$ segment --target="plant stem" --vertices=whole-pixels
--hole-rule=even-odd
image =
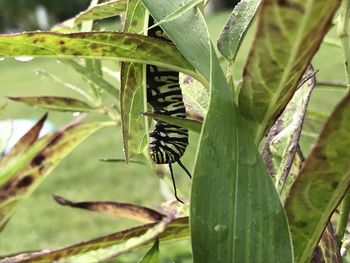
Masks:
[[[344,65],[345,63],[345,71],[346,75],[347,89],[350,90],[350,59],[349,38],[349,16],[350,0],[343,0],[341,4],[340,10],[340,14],[338,18],[337,31],[338,37],[340,38],[345,60]]]
[[[336,231],[336,235],[338,239],[338,243],[341,248],[342,242],[342,240],[344,236],[348,221],[348,219],[350,211],[350,192],[349,189],[345,196],[342,203],[340,212],[340,216]]]
[[[345,63],[346,86],[348,91],[350,90],[350,58],[349,35],[349,16],[350,0],[343,0],[341,4],[340,10],[340,14],[338,18],[337,31],[338,37],[340,38],[343,50],[345,60],[344,65]],[[342,202],[339,221],[337,226],[336,233],[338,239],[339,245],[341,248],[343,238],[345,233],[349,216],[350,210],[350,191],[348,190]]]

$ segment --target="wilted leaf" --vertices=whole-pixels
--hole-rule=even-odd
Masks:
[[[116,59],[129,62],[147,63],[151,62],[155,65],[183,72],[196,78],[205,84],[207,82],[199,75],[195,72],[193,68],[181,54],[174,45],[155,38],[139,35],[127,33],[107,32],[91,32],[63,34],[51,32],[27,32],[27,33],[8,35],[0,35],[0,56],[11,57],[21,56],[44,57],[56,56],[57,57],[74,57]]]
[[[113,0],[115,1],[110,1],[98,4],[84,11],[77,15],[74,19],[74,25],[77,25],[85,21],[92,20],[100,20],[111,17],[116,16],[126,11],[127,5],[127,0]]]
[[[270,173],[274,178],[277,191],[281,194],[284,188],[284,186],[293,163],[298,146],[301,132],[308,104],[311,94],[316,82],[315,73],[312,67],[309,67],[304,76],[305,82],[296,92],[291,100],[286,107],[282,114],[271,128],[265,141],[264,146],[262,151],[265,164],[269,167]]]
[[[145,110],[145,101],[146,95],[145,91],[146,87],[145,65],[136,63],[127,63],[123,62],[121,66],[121,90],[120,97],[123,140],[126,163],[134,156],[142,152],[147,143],[146,137],[148,128],[145,119],[139,114]],[[145,32],[148,24],[148,15],[147,11],[143,5],[139,0],[130,0],[129,2],[125,20],[124,31],[132,33]]]
[[[144,115],[153,118],[153,119],[165,122],[171,124],[181,127],[186,128],[197,133],[201,133],[202,123],[195,120],[186,119],[175,117],[174,117],[167,115],[158,114],[147,112],[142,114]]]
[[[101,109],[90,105],[80,100],[72,98],[64,97],[44,96],[39,97],[8,97],[8,99],[26,104],[32,106],[46,109],[51,110],[61,111],[78,112],[101,112]]]
[[[274,123],[292,97],[296,90],[299,80],[305,71],[331,25],[333,16],[339,5],[341,0],[324,0],[320,1],[306,0],[283,1],[277,0],[267,0],[262,2],[256,37],[244,70],[242,87],[239,96],[239,110],[246,119],[256,144],[259,144],[266,132]]]
[[[124,203],[108,201],[80,202],[73,202],[66,199],[60,196],[55,195],[54,198],[60,205],[89,210],[102,213],[107,214],[113,215],[119,217],[123,217],[147,223],[156,222],[160,221],[164,216],[164,215],[155,210],[145,207]]]
[[[115,247],[128,241],[129,239],[138,237],[145,234],[148,230],[157,225],[155,222],[150,224],[144,225],[119,232],[70,246],[63,248],[51,250],[47,250],[30,253],[25,253],[1,259],[0,263],[27,262],[39,262],[52,261],[52,259],[59,260],[63,260],[63,262],[73,262],[69,260],[76,256],[82,255],[84,254],[88,256],[90,252],[93,257],[94,255],[94,251],[100,252],[103,256],[104,250],[113,251]],[[161,242],[180,240],[189,237],[188,217],[174,219],[158,237]],[[142,248],[150,244],[150,240],[137,248]],[[82,261],[91,263],[95,261]]]
[[[0,226],[7,222],[14,212],[14,210],[18,204],[30,195],[36,188],[54,169],[60,162],[65,157],[78,145],[93,133],[102,128],[111,125],[111,123],[75,123],[58,132],[56,132],[50,137],[45,136],[47,142],[44,144],[45,148],[41,147],[41,151],[35,151],[35,154],[29,163],[19,169],[16,169],[9,179],[1,184],[0,189]]]
[[[225,58],[230,61],[233,62],[239,49],[242,40],[248,28],[251,23],[260,4],[261,0],[242,0],[236,5],[227,22],[226,23],[217,43],[218,49]]]
[[[286,201],[285,207],[288,217],[293,240],[296,262],[304,263],[309,262],[313,251],[334,210],[339,204],[347,190],[350,183],[350,157],[349,153],[350,143],[350,94],[348,94],[337,106],[326,123],[313,150],[305,162],[301,172],[292,186]]]
[[[150,250],[146,253],[138,263],[158,263],[160,262],[159,253],[159,241],[160,240],[156,239],[153,245]]]

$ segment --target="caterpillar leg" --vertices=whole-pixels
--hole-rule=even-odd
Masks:
[[[173,172],[171,163],[169,163],[169,167],[171,175],[173,185],[175,198],[181,203],[184,204],[184,202],[180,199],[179,199],[177,195],[177,191],[176,187],[175,178]]]
[[[185,172],[186,172],[190,179],[192,179],[192,177],[190,173],[187,169],[182,163],[180,160],[180,159],[175,160],[177,161],[177,162]]]

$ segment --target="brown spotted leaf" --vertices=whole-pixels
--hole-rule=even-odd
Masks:
[[[72,150],[93,133],[102,128],[111,125],[111,123],[92,123],[75,123],[55,133],[51,137],[46,136],[46,141],[49,140],[45,147],[34,156],[29,163],[24,166],[11,175],[10,179],[0,186],[0,227],[9,220],[18,204],[29,196],[36,188]]]
[[[64,198],[60,196],[55,195],[54,198],[60,205],[73,207],[74,208],[78,208],[108,214],[119,217],[123,217],[147,223],[157,222],[161,220],[164,216],[164,215],[155,210],[146,207],[125,203],[116,202],[108,201],[80,202],[73,202]]]
[[[350,154],[349,150],[350,146],[350,94],[348,94],[338,105],[327,121],[321,133],[315,146],[303,166],[297,178],[292,186],[286,199],[285,207],[288,218],[294,246],[294,250],[296,262],[305,263],[310,261],[313,252],[332,214],[341,201],[348,188],[350,181]]]
[[[147,126],[145,118],[139,114],[145,110],[145,104],[144,100],[146,96],[145,93],[145,67],[143,64],[133,63],[122,63],[121,68],[121,91],[120,95],[122,127],[124,150],[126,162],[128,162],[130,158],[142,152],[147,144]],[[141,2],[137,0],[129,0],[125,21],[124,32],[136,33],[143,32],[147,29],[148,19],[148,14],[145,8]]]
[[[0,263],[27,262],[51,262],[53,259],[57,261],[59,260],[66,261],[73,259],[69,262],[74,262],[74,259],[80,259],[80,262],[96,262],[96,253],[104,254],[106,252],[115,252],[120,245],[133,238],[144,235],[148,230],[157,225],[157,223],[151,223],[108,235],[66,247],[57,249],[40,251],[29,253],[23,253],[5,258],[0,261]],[[181,240],[189,237],[189,228],[188,217],[184,217],[182,218],[177,218],[167,225],[162,233],[158,236],[161,243],[171,241]],[[136,248],[143,248],[153,242],[149,240]],[[81,257],[74,257],[79,256]]]
[[[104,3],[98,4],[82,12],[76,16],[73,20],[73,25],[77,25],[85,21],[92,20],[101,20],[107,18],[108,18],[119,15],[124,12],[125,12],[127,7],[128,1],[126,0],[116,0],[112,1],[109,1]]]
[[[65,57],[69,58],[76,57],[103,59],[117,59],[121,61],[131,62],[146,63],[152,62],[155,66],[160,66],[174,70],[183,72],[207,83],[200,75],[196,73],[193,67],[181,54],[174,45],[155,38],[129,33],[105,32],[96,32],[74,33],[65,34],[50,32],[25,32],[27,33],[8,35],[0,35],[0,56],[7,57],[25,56],[38,57]]]
[[[262,1],[255,41],[244,69],[242,87],[239,96],[239,110],[246,119],[256,144],[260,143],[266,132],[274,123],[292,97],[296,90],[299,81],[320,45],[323,38],[330,28],[333,16],[340,4],[341,0],[322,0],[318,1],[310,0],[266,0]]]
[[[43,96],[38,97],[7,97],[11,100],[23,103],[32,106],[46,109],[51,110],[61,111],[78,112],[101,112],[101,109],[90,105],[83,101],[77,99],[65,97]]]

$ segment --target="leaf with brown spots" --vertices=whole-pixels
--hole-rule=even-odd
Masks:
[[[310,261],[312,253],[315,248],[322,233],[328,223],[333,212],[339,204],[347,190],[350,183],[350,154],[349,150],[350,146],[350,94],[348,94],[338,105],[327,121],[320,135],[316,144],[291,188],[287,197],[285,207],[289,221],[294,247],[296,262],[305,263]]]
[[[33,252],[29,253],[24,253],[2,258],[0,263],[27,262],[48,262],[61,260],[64,261],[77,262],[79,258],[79,262],[97,262],[98,260],[97,255],[104,256],[108,253],[114,253],[130,239],[141,236],[147,233],[147,231],[153,227],[157,226],[157,223],[151,223],[101,237],[88,241],[83,242],[63,248]],[[165,227],[164,231],[158,234],[159,241],[162,243],[169,241],[173,242],[177,240],[182,240],[189,237],[189,228],[188,217],[184,217],[175,219]],[[140,245],[134,249],[141,249],[153,243],[153,238]],[[161,224],[164,225],[164,224],[161,220]]]
[[[38,57],[72,58],[76,57],[100,59],[112,59],[127,62],[133,62],[146,64],[151,63],[155,65],[186,73],[201,81],[204,85],[208,85],[208,81],[204,79],[182,55],[173,44],[159,39],[136,34],[111,32],[92,32],[72,33],[66,34],[51,32],[26,32],[26,33],[7,35],[0,35],[0,56],[7,57],[25,56]]]
[[[14,171],[7,180],[0,185],[0,227],[8,221],[15,211],[15,209],[19,203],[27,198],[37,187],[71,151],[92,134],[104,127],[110,126],[115,123],[102,123],[92,122],[90,123],[75,123],[55,133],[51,136],[45,136],[44,139],[38,141],[40,147],[40,151],[36,151],[30,162]],[[34,149],[39,148],[34,145]],[[2,169],[0,173],[1,176]]]
[[[145,74],[145,65],[136,63],[129,63],[123,62],[121,65],[121,91],[120,95],[121,113],[123,140],[125,157],[126,163],[133,157],[143,151],[147,144],[148,129],[146,119],[139,114],[145,111],[145,107],[147,107],[144,100],[146,99]],[[148,14],[144,6],[139,0],[129,0],[125,21],[124,32],[134,33],[143,32],[147,29],[148,19]]]
[[[109,201],[98,201],[90,202],[92,201],[84,202],[73,202],[64,198],[60,196],[54,195],[55,201],[64,206],[69,206],[74,208],[78,208],[108,214],[119,217],[123,217],[147,223],[157,222],[161,220],[164,216],[164,215],[155,210],[149,208],[131,204]]]
[[[242,87],[240,91],[238,104],[240,112],[247,121],[256,145],[260,143],[266,132],[274,123],[296,91],[298,83],[329,29],[331,25],[333,16],[340,4],[341,0],[322,0],[318,1],[310,0],[266,0],[261,2],[261,7],[255,40],[244,69]]]
[[[84,11],[79,14],[74,18],[73,17],[74,22],[73,23],[75,26],[85,21],[94,20],[100,20],[120,15],[120,14],[125,12],[127,8],[128,2],[127,0],[112,0],[114,1],[110,1],[98,4]]]
[[[59,111],[78,112],[100,112],[101,114],[101,109],[90,105],[83,101],[77,99],[65,97],[45,96],[36,97],[32,96],[33,97],[8,97],[8,99],[26,104],[32,106],[46,109],[51,110]]]

